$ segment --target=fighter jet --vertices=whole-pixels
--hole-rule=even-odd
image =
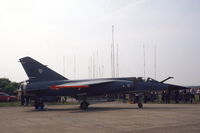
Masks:
[[[19,60],[23,67],[29,79],[20,86],[22,90],[26,96],[30,96],[35,102],[35,109],[41,108],[42,110],[44,107],[45,97],[58,96],[70,96],[78,100],[80,104],[80,109],[87,109],[90,104],[88,99],[92,97],[103,96],[110,94],[119,94],[140,93],[144,93],[148,91],[155,91],[170,90],[187,89],[186,87],[169,84],[164,83],[167,79],[160,82],[155,80],[151,78],[148,78],[145,80],[141,78],[132,77],[112,78],[89,79],[85,80],[70,80],[61,75],[44,65],[30,57],[24,57]],[[138,101],[138,107],[140,108],[144,107],[141,101]]]

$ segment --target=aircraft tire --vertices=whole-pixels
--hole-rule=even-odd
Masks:
[[[138,103],[138,108],[143,108],[143,104],[142,103]]]
[[[83,111],[84,110],[88,109],[88,105],[90,105],[86,102],[82,102],[80,105],[80,107]]]

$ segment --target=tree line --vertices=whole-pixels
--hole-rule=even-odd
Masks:
[[[0,78],[0,92],[5,92],[12,95],[16,93],[17,89],[19,89],[20,83],[10,81],[8,78]]]

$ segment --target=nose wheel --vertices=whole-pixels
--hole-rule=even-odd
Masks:
[[[88,107],[89,103],[85,101],[83,101],[82,103],[81,101],[80,108],[80,109],[84,110],[88,109]]]
[[[143,104],[142,103],[138,103],[138,108],[143,108]]]

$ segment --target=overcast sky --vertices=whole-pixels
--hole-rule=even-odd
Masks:
[[[0,0],[0,77],[5,77],[17,82],[28,79],[18,60],[25,56],[29,56],[47,65],[51,68],[70,79],[81,79],[90,78],[88,68],[91,63],[90,58],[94,55],[96,56],[98,50],[99,64],[104,64],[104,77],[111,77],[110,49],[112,41],[112,24],[116,28],[114,33],[115,43],[119,45],[119,71],[121,77],[134,76],[139,77],[144,75],[144,53],[143,45],[145,45],[145,65],[146,77],[155,77],[155,45],[156,47],[156,79],[161,80],[172,75],[174,79],[168,82],[183,85],[200,85],[200,61],[199,57],[200,47],[200,0]],[[74,56],[76,59],[76,74],[74,77]],[[65,57],[65,75],[64,72],[63,57]]]

